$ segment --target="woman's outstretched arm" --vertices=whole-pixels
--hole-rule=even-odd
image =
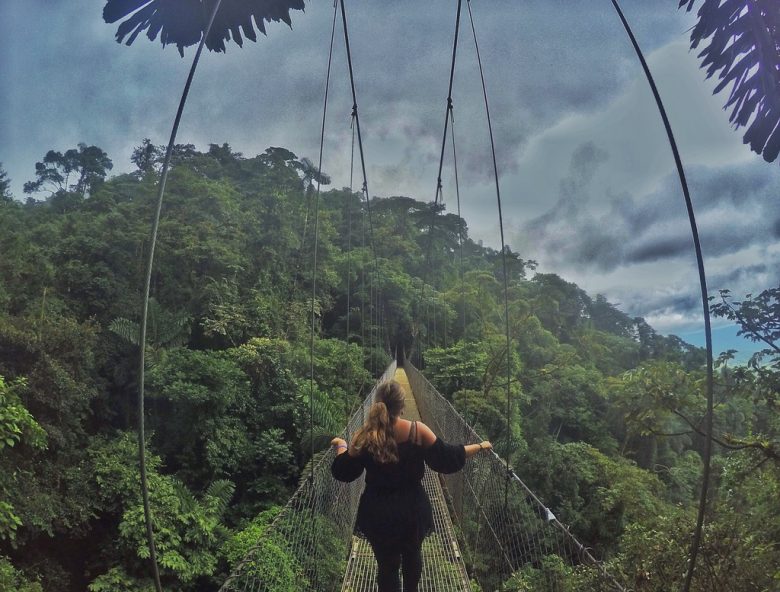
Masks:
[[[417,427],[421,445],[425,448],[432,446],[438,438],[430,428],[425,424],[421,422],[418,422]],[[464,446],[466,458],[471,458],[480,451],[492,449],[492,444],[488,441],[484,441],[477,444],[470,444]]]
[[[446,443],[435,435],[431,429],[423,423],[418,422],[418,443],[424,448],[425,461],[432,470],[442,473],[453,473],[462,469],[467,458],[474,455],[480,450],[485,450],[491,447],[490,442],[484,442],[480,444],[467,445]]]

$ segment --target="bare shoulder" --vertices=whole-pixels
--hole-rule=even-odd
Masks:
[[[421,422],[417,422],[417,428],[419,436],[418,435],[419,441],[423,447],[428,447],[434,444],[437,439],[437,437],[431,429],[425,423]]]
[[[393,424],[393,431],[396,439],[404,439],[408,435],[411,423],[410,421],[400,418],[396,418]]]

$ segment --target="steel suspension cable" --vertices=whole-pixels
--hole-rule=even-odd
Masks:
[[[364,354],[364,364],[368,353],[368,349],[366,343],[366,325],[365,321],[366,313],[366,286],[365,261],[363,261],[361,267],[361,342]],[[366,214],[364,209],[361,218],[361,250],[364,254],[366,250]]]
[[[471,4],[471,0],[467,0],[467,7],[479,70],[489,134],[498,211],[501,243],[501,253],[503,273],[504,308],[506,343],[506,375],[507,379],[506,388],[506,450],[505,454],[507,473],[505,489],[505,508],[508,507],[509,486],[511,475],[510,461],[511,443],[511,348],[510,325],[508,301],[508,274],[506,258],[506,251],[500,185],[494,137],[490,113],[488,96],[478,39]]]
[[[369,239],[374,261],[374,278],[369,288],[370,292],[370,303],[369,312],[371,321],[373,324],[376,312],[374,302],[375,294],[378,294],[375,286],[379,274],[378,265],[378,257],[374,240],[374,232],[367,175],[364,149],[359,115],[351,48],[344,0],[339,0],[341,11],[345,44],[353,103],[353,111],[363,178],[363,185],[362,189],[366,206],[369,228]],[[376,346],[375,336],[377,332],[369,326],[369,336]],[[372,354],[372,373],[374,363]],[[378,304],[378,295],[376,297]]]
[[[347,311],[346,324],[346,340],[349,344],[350,336],[351,304],[351,256],[352,242],[351,238],[352,230],[352,211],[351,204],[353,188],[354,164],[355,138],[354,119],[352,116],[350,125],[352,133],[350,171],[349,193],[347,199],[347,300],[346,307]]]
[[[452,92],[453,86],[460,27],[462,6],[462,0],[458,0],[456,15],[455,31],[452,52],[449,80],[447,102],[444,120],[444,125],[440,155],[437,177],[437,184],[434,203],[438,203],[439,198],[442,190],[442,181],[441,177],[443,168],[444,157],[448,130],[448,126],[453,108]]]
[[[314,488],[315,471],[314,454],[315,456],[314,437],[314,350],[316,315],[317,278],[318,266],[319,216],[325,131],[335,34],[337,11],[335,2],[334,8],[330,40],[323,104],[317,175],[317,187],[315,196],[312,265],[312,276],[310,317],[310,342],[309,346],[310,366],[309,384],[310,388],[310,452],[311,456],[310,465],[310,479]],[[317,531],[314,512],[311,512],[310,529],[315,542],[313,548],[315,555],[315,566],[317,565],[316,554],[318,546],[316,542]],[[314,576],[316,588],[319,571],[315,569]]]
[[[459,37],[462,8],[462,0],[458,0],[456,12],[455,27],[451,57],[449,78],[441,146],[436,182],[435,196],[430,214],[430,220],[428,232],[428,242],[419,299],[419,306],[422,307],[425,295],[425,288],[431,264],[431,254],[433,238],[433,233],[437,212],[437,207],[440,201],[443,201],[443,194],[442,175],[449,122],[453,111],[453,102],[452,95]],[[425,339],[426,345],[430,345],[432,341],[428,332],[429,326],[429,304],[425,303],[426,329]],[[435,323],[435,300],[434,302],[434,327]]]
[[[354,120],[351,119],[352,140],[351,149],[349,192],[347,196],[347,255],[346,310],[346,329],[345,331],[346,355],[348,359],[349,353],[351,327],[351,273],[352,243],[351,239],[352,229],[352,210],[351,205],[353,184],[354,162],[355,135],[354,130]],[[351,363],[348,363],[348,371],[347,384],[350,385],[353,376]],[[349,406],[348,400],[345,400],[345,409],[348,414]],[[335,24],[335,14],[334,16],[334,26]]]
[[[462,313],[462,337],[465,342],[466,326],[465,289],[464,267],[463,246],[463,229],[460,225],[458,234],[459,242],[459,271],[461,287]],[[452,146],[454,175],[457,205],[457,216],[462,223],[461,206],[459,184],[459,177],[457,159],[457,154],[455,136],[455,131],[454,112],[450,110],[451,123],[450,128]]]
[[[464,261],[463,250],[463,228],[461,224],[458,231],[459,253],[459,275],[460,283],[462,316],[461,336],[461,340],[463,344],[463,361],[461,377],[461,388],[465,388],[465,376],[466,368],[465,364],[467,353],[465,346],[466,340],[466,314],[465,291]],[[453,162],[455,186],[457,206],[457,214],[460,222],[462,223],[459,183],[459,179],[455,133],[454,111],[450,109],[450,131],[452,147]]]
[[[366,203],[369,225],[370,240],[376,267],[378,264],[376,250],[373,241],[373,224],[370,205],[368,183],[366,170],[365,155],[362,138],[355,83],[353,65],[344,0],[339,0],[341,9],[343,27],[345,44],[350,80],[351,91],[353,100],[353,113],[357,135],[362,174],[363,176],[363,191]]]
[[[692,581],[698,552],[701,543],[702,531],[706,510],[710,477],[713,428],[713,383],[713,351],[709,301],[703,257],[693,205],[680,154],[663,102],[651,72],[634,34],[617,1],[611,1],[627,33],[643,69],[654,96],[659,113],[662,119],[673,155],[683,193],[691,229],[697,263],[704,320],[707,358],[707,371],[706,386],[707,408],[705,419],[706,433],[702,481],[696,526],[689,553],[690,557],[683,590],[689,592]]]
[[[198,46],[182,93],[167,147],[158,188],[157,203],[152,226],[148,257],[147,257],[139,340],[139,385],[137,405],[138,419],[138,442],[140,475],[147,540],[153,572],[154,584],[157,592],[162,592],[154,536],[153,524],[149,500],[148,481],[145,450],[144,396],[145,392],[145,350],[150,292],[155,250],[166,184],[174,145],[184,108],[194,76],[204,45],[213,25],[217,13],[223,0],[217,0],[212,10]]]

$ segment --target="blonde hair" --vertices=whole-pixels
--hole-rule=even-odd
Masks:
[[[393,433],[393,425],[395,420],[400,414],[404,405],[404,396],[402,388],[398,382],[392,380],[382,383],[377,387],[376,398],[370,409],[368,419],[356,434],[353,440],[353,446],[359,450],[366,449],[378,463],[394,463],[399,461],[397,445]]]

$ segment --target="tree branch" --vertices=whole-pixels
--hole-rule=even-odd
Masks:
[[[748,332],[752,334],[756,339],[764,342],[770,347],[780,354],[780,348],[774,342],[763,336],[755,326],[738,311],[732,305],[722,293],[721,297],[724,303],[732,312],[741,324],[748,329]]]
[[[732,450],[756,449],[762,452],[763,454],[777,462],[780,462],[780,451],[776,450],[770,445],[755,441],[747,441],[740,439],[733,438],[732,436],[726,435],[726,440],[730,440],[730,442],[719,439],[713,435],[712,440],[719,445],[727,449]],[[682,419],[698,434],[704,437],[708,435],[698,427],[686,416],[677,410],[672,410],[673,413]]]

